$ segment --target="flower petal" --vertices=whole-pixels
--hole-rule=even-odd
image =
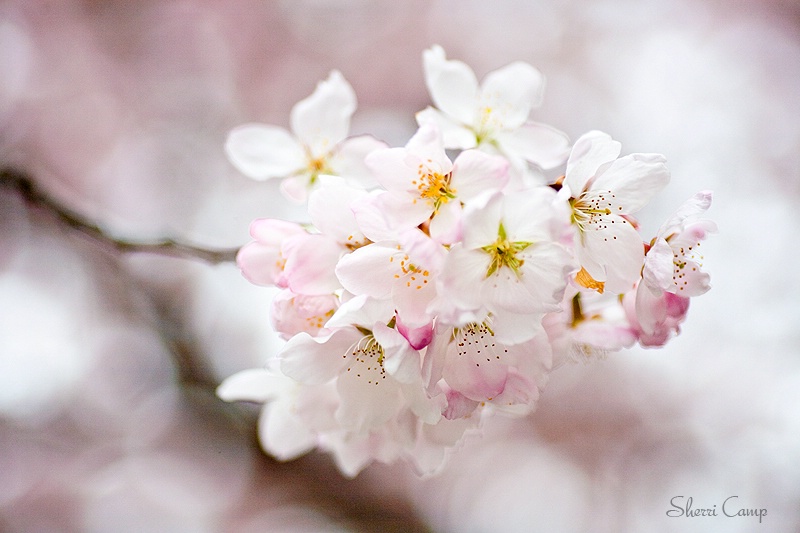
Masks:
[[[504,151],[511,153],[539,166],[543,169],[550,169],[563,164],[569,155],[570,150],[568,137],[562,132],[544,124],[528,122],[518,128],[510,131],[501,131],[496,133],[496,140]]]
[[[307,164],[305,155],[297,140],[286,130],[279,127],[260,124],[245,124],[234,129],[229,133],[225,145],[225,151],[232,164],[241,172],[251,178],[258,180],[280,177],[285,177],[301,171]]]
[[[418,126],[429,125],[434,125],[438,127],[442,136],[444,146],[448,149],[459,149],[463,150],[473,148],[477,146],[477,139],[473,130],[461,123],[451,118],[440,111],[432,107],[428,107],[416,114],[416,118]]]
[[[478,83],[474,73],[470,67],[463,62],[452,60],[447,60],[443,49],[436,45],[423,53],[423,63],[426,83],[433,102],[437,108],[464,124],[470,124],[474,121],[478,94]]]
[[[590,186],[593,191],[611,191],[610,201],[612,212],[616,214],[629,214],[634,213],[643,207],[658,192],[664,188],[669,181],[670,175],[665,158],[659,154],[632,154],[615,160]]]
[[[588,182],[595,174],[600,166],[617,158],[621,150],[621,143],[613,140],[608,134],[598,131],[590,131],[579,138],[573,147],[567,162],[564,184],[568,186],[577,198],[585,188]]]
[[[616,294],[621,294],[630,290],[639,277],[644,257],[644,249],[641,236],[631,224],[623,218],[611,215],[615,223],[606,223],[602,226],[594,225],[585,231],[581,232],[581,240],[584,245],[577,248],[579,261],[594,279],[605,282],[605,291]],[[598,278],[584,262],[586,256],[603,267],[606,279]]]
[[[451,186],[460,201],[465,203],[491,189],[500,190],[508,183],[508,163],[504,158],[490,155],[478,150],[467,150],[460,153],[453,164]]]
[[[366,189],[375,186],[375,178],[364,162],[366,156],[374,150],[387,148],[387,144],[369,135],[361,135],[348,138],[341,142],[329,160],[330,166],[335,174],[346,178],[350,182]]]
[[[526,121],[532,108],[538,107],[541,103],[544,89],[544,78],[540,71],[525,62],[515,62],[491,72],[485,77],[481,85],[480,92],[481,108],[486,109],[491,109],[490,115],[501,123],[503,128],[510,129],[519,127]]]
[[[301,142],[309,148],[313,157],[319,157],[326,154],[347,137],[350,125],[350,119],[356,108],[356,96],[351,86],[338,71],[333,70],[326,81],[319,82],[313,94],[299,102],[292,109],[290,118],[292,130]]]
[[[336,377],[346,367],[353,356],[352,349],[363,336],[356,328],[341,328],[324,337],[312,337],[306,333],[300,333],[291,338],[284,346],[279,356],[281,363],[281,371],[287,376],[301,383],[314,384],[326,383]]]

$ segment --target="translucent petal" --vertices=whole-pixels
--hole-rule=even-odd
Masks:
[[[324,337],[312,337],[306,333],[299,333],[287,342],[280,353],[281,370],[285,375],[302,383],[319,384],[332,380],[348,365],[353,356],[352,352],[355,345],[363,335],[354,328],[343,328],[335,330],[331,335]]]
[[[501,131],[496,134],[496,140],[505,152],[511,153],[544,169],[550,169],[563,164],[567,160],[570,150],[568,137],[562,132],[544,124],[528,122],[518,128],[510,131]]]
[[[245,124],[234,129],[229,133],[225,145],[225,151],[230,161],[240,172],[253,179],[262,180],[270,178],[285,177],[301,171],[307,166],[307,159],[297,140],[285,129],[274,126],[258,124]]]
[[[428,107],[424,110],[416,113],[416,119],[419,126],[428,125],[434,125],[438,127],[441,133],[444,145],[448,149],[469,149],[477,146],[477,139],[474,131],[470,128],[446,115],[440,111],[432,107]]]
[[[464,124],[472,124],[475,117],[478,95],[478,83],[474,73],[471,68],[462,62],[453,60],[447,60],[443,49],[436,45],[423,53],[423,63],[426,83],[433,102],[437,108]]]
[[[659,154],[632,154],[615,160],[591,185],[592,191],[610,191],[611,195],[609,198],[611,211],[616,214],[629,214],[634,213],[643,207],[655,194],[663,189],[669,181],[670,175],[665,158]]]
[[[348,135],[351,117],[356,108],[356,96],[351,86],[338,71],[333,70],[326,81],[320,82],[312,95],[297,103],[292,109],[290,118],[292,130],[300,141],[311,150],[312,156],[319,157],[329,152]]]
[[[544,78],[540,71],[525,62],[515,62],[491,72],[484,78],[480,90],[480,100],[483,112],[491,108],[489,113],[501,123],[503,128],[510,129],[519,127],[526,121],[532,108],[538,107],[541,103],[544,89]]]
[[[584,190],[589,180],[593,177],[600,166],[617,158],[621,150],[621,144],[611,139],[608,134],[598,131],[590,131],[579,138],[574,145],[567,161],[565,183],[572,191],[576,197]]]

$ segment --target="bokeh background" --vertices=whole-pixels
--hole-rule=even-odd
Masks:
[[[555,371],[533,417],[490,422],[483,438],[471,437],[438,477],[420,480],[403,465],[371,467],[354,480],[342,479],[328,457],[316,453],[284,465],[261,454],[255,437],[257,408],[225,404],[214,397],[215,385],[238,370],[262,365],[279,347],[267,324],[269,290],[249,285],[233,265],[116,251],[65,226],[46,210],[27,204],[13,188],[0,186],[0,530],[16,532],[109,532],[408,531],[479,532],[800,531],[800,290],[797,205],[800,200],[800,5],[794,0],[494,0],[478,0],[82,1],[6,0],[0,4],[0,166],[22,170],[59,203],[98,223],[108,234],[134,241],[171,237],[209,247],[237,247],[248,240],[247,225],[255,217],[302,217],[302,212],[281,200],[275,183],[255,183],[236,173],[221,150],[227,131],[244,121],[288,125],[289,110],[335,67],[351,82],[360,100],[352,128],[401,146],[415,130],[413,114],[428,104],[420,53],[435,42],[482,74],[515,60],[529,61],[547,76],[545,102],[532,118],[557,126],[574,139],[589,129],[602,129],[623,143],[623,152],[661,152],[667,156],[674,180],[641,215],[645,231],[652,231],[684,200],[700,189],[715,190],[711,213],[722,231],[704,244],[714,289],[693,302],[683,333],[663,350],[635,349]],[[666,517],[673,496],[693,497],[694,508],[717,506],[735,494],[741,507],[769,510],[760,525],[755,517]]]

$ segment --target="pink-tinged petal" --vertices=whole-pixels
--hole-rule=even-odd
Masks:
[[[344,245],[355,243],[364,239],[355,220],[351,206],[364,200],[368,193],[364,190],[349,186],[343,178],[334,176],[322,175],[319,179],[319,187],[313,191],[309,197],[308,212],[314,226],[324,234]]]
[[[477,147],[477,139],[474,131],[463,124],[451,118],[433,107],[428,107],[416,114],[416,118],[418,126],[433,125],[437,127],[441,133],[444,146],[448,149],[456,149],[465,150]]]
[[[270,320],[272,326],[286,340],[301,332],[305,332],[315,337],[324,331],[324,326],[338,307],[338,299],[334,294],[320,295],[297,295],[287,289],[279,293],[272,301]]]
[[[253,284],[263,286],[284,286],[283,273],[284,258],[280,255],[280,250],[272,246],[267,246],[257,241],[253,241],[240,248],[236,257],[237,264],[245,278]]]
[[[615,160],[591,185],[592,191],[610,191],[609,199],[612,212],[616,214],[629,214],[634,213],[643,207],[655,194],[663,189],[669,181],[670,175],[665,158],[658,154],[632,154]]]
[[[621,143],[613,140],[609,135],[599,131],[590,131],[579,138],[575,143],[567,161],[566,172],[564,184],[568,186],[576,197],[585,189],[588,182],[595,174],[599,167],[617,158],[621,150]]]
[[[419,327],[410,328],[403,322],[401,317],[398,315],[396,326],[398,332],[407,340],[411,347],[417,350],[421,350],[429,345],[432,341],[434,334],[434,330],[433,321],[430,322]]]
[[[674,268],[673,261],[674,256],[672,249],[665,239],[659,238],[646,254],[642,274],[643,282],[646,287],[655,294],[666,291],[673,286],[673,272]]]
[[[392,300],[398,314],[406,324],[413,328],[420,327],[433,321],[433,317],[428,311],[429,305],[437,295],[433,277],[417,272],[407,275],[393,284],[392,293]]]
[[[455,420],[470,417],[472,414],[480,404],[478,401],[470,399],[456,390],[449,390],[446,395],[447,401],[447,407],[442,415],[448,420]]]
[[[342,328],[334,331],[328,336],[322,337],[312,337],[306,333],[299,333],[285,344],[279,356],[281,363],[281,371],[287,376],[301,383],[314,384],[321,384],[330,381],[342,372],[354,357],[353,352],[355,346],[363,336],[356,328]]]
[[[459,200],[465,203],[485,192],[492,189],[499,190],[503,189],[508,182],[508,163],[504,158],[490,155],[478,150],[467,150],[460,153],[453,164],[452,176],[450,184]]]
[[[417,382],[402,385],[401,389],[408,406],[416,417],[422,424],[427,425],[437,424],[442,418],[442,413],[446,406],[446,399],[444,394],[439,394],[433,397],[429,397],[419,381],[419,375],[417,375]],[[416,434],[417,420],[413,420],[414,432]]]
[[[703,214],[708,210],[712,202],[713,191],[704,190],[697,193],[678,208],[678,210],[663,224],[658,233],[659,236],[667,237],[676,232],[681,230],[686,222]]]
[[[454,340],[450,343],[447,349],[447,357],[443,372],[443,378],[451,388],[459,392],[468,398],[478,401],[488,401],[502,392],[508,375],[508,367],[504,359],[506,348],[497,345],[485,325],[471,325],[465,328],[460,329]]]
[[[280,127],[258,124],[246,124],[233,129],[228,135],[225,145],[225,151],[232,164],[241,172],[251,178],[258,180],[264,180],[269,178],[286,177],[302,170],[307,164],[305,155],[297,140],[287,131]]]
[[[528,119],[531,109],[539,106],[542,100],[544,88],[544,78],[540,71],[525,62],[515,62],[491,72],[485,77],[481,85],[480,94],[482,109],[491,108],[490,114],[500,122],[503,128],[511,129],[519,127]]]
[[[297,137],[305,145],[310,148],[313,156],[318,157],[327,153],[347,137],[350,125],[350,119],[356,108],[356,96],[352,88],[340,73],[334,70],[325,81],[320,82],[312,95],[298,102],[292,109],[290,118],[291,128]]]
[[[533,122],[527,122],[515,130],[497,132],[496,139],[505,152],[511,153],[539,166],[543,169],[551,169],[563,164],[567,159],[570,153],[569,140],[565,133],[547,125]]]
[[[250,235],[255,239],[263,244],[279,246],[284,239],[293,236],[306,233],[306,230],[299,224],[277,219],[257,219],[250,223],[249,229]]]
[[[654,292],[639,284],[635,294],[635,310],[634,315],[629,317],[635,325],[638,325],[645,334],[651,335],[655,331],[658,324],[663,324],[666,318],[666,302],[663,296],[664,292]],[[625,312],[629,312],[628,308]]]
[[[344,251],[343,247],[325,235],[310,235],[297,245],[287,259],[284,269],[284,273],[290,289],[297,294],[329,294],[339,289],[340,285],[335,273],[334,269]]]
[[[612,216],[601,225],[593,225],[581,234],[581,239],[583,246],[578,247],[578,257],[582,264],[597,281],[605,281],[605,291],[615,294],[621,294],[630,290],[635,282],[639,279],[644,257],[644,249],[641,236],[631,224],[621,217]],[[583,263],[586,255],[602,266],[605,272],[605,280],[595,277]]]
[[[225,379],[218,387],[216,391],[217,396],[226,402],[239,401],[248,401],[260,403],[266,402],[279,396],[286,387],[288,381],[286,377],[274,374],[263,368],[258,368],[241,371]]]
[[[702,270],[698,264],[692,261],[687,261],[681,269],[676,268],[675,279],[675,288],[668,292],[674,292],[675,294],[684,298],[688,298],[702,295],[710,290],[711,286],[710,281],[710,275]]]
[[[447,348],[452,338],[453,328],[438,322],[434,330],[434,334],[431,342],[424,353],[421,372],[423,383],[429,396],[435,394],[438,389],[437,385],[442,378],[442,373],[445,362]]]
[[[355,295],[366,295],[375,298],[387,298],[391,296],[395,275],[400,276],[402,272],[400,263],[403,256],[395,257],[398,253],[397,248],[381,244],[370,244],[341,257],[335,269],[335,274],[344,288]]]
[[[478,83],[474,73],[470,67],[461,61],[447,60],[443,49],[436,45],[423,53],[423,64],[426,84],[432,100],[436,107],[448,115],[465,124],[470,124],[474,121],[478,94]]]
[[[504,198],[502,194],[494,193],[477,197],[475,201],[467,205],[464,214],[464,234],[462,243],[465,249],[478,249],[492,244],[497,241],[499,227],[503,217]]]
[[[405,337],[395,329],[379,323],[375,324],[372,331],[376,341],[381,345],[384,355],[382,366],[385,371],[400,383],[421,383],[421,365],[419,352],[410,345]]]
[[[529,379],[514,372],[509,372],[502,392],[492,399],[492,403],[498,407],[523,406],[533,408],[534,404],[539,399],[539,389],[536,383]]]
[[[259,421],[258,435],[263,448],[277,459],[281,461],[286,461],[294,459],[312,450],[317,445],[317,435],[285,405],[277,404],[268,404],[262,411]]]
[[[369,135],[361,135],[346,139],[340,143],[328,162],[335,174],[346,178],[348,182],[355,184],[366,189],[374,186],[376,182],[374,175],[367,167],[365,163],[366,156],[375,150],[388,148],[385,143]]]
[[[309,175],[305,173],[301,173],[296,175],[288,177],[282,180],[280,185],[280,189],[283,195],[292,202],[296,204],[301,204],[305,203],[308,197],[309,190],[312,186]]]

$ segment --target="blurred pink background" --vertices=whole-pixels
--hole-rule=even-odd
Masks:
[[[301,218],[303,212],[281,200],[275,183],[254,183],[233,170],[221,149],[228,130],[246,121],[288,125],[289,109],[334,68],[341,70],[360,98],[352,133],[371,133],[394,145],[403,144],[415,129],[413,114],[428,104],[420,53],[435,42],[482,74],[518,59],[534,64],[548,77],[544,106],[532,117],[566,131],[573,140],[589,129],[602,129],[623,143],[624,152],[661,152],[667,156],[674,180],[642,214],[645,231],[653,231],[681,202],[702,188],[716,191],[710,215],[721,229],[707,244],[706,263],[715,288],[694,301],[682,334],[661,351],[635,349],[554,372],[535,415],[523,420],[493,419],[482,438],[470,438],[439,477],[420,481],[403,465],[374,465],[354,480],[342,479],[327,456],[314,454],[284,465],[261,454],[255,436],[257,409],[216,400],[213,386],[238,370],[262,365],[280,346],[266,322],[271,291],[248,284],[233,265],[115,252],[71,230],[6,187],[0,188],[0,531],[31,532],[473,531],[478,532],[800,531],[800,282],[795,229],[800,188],[800,5],[793,0],[702,1],[697,0],[373,1],[7,1],[0,3],[0,167],[22,169],[59,202],[95,221],[108,233],[131,240],[171,237],[210,247],[236,247],[248,241],[248,222],[259,216]],[[768,509],[761,525],[755,517],[667,517],[671,497],[693,497],[695,508],[717,506],[735,494],[741,507]]]

